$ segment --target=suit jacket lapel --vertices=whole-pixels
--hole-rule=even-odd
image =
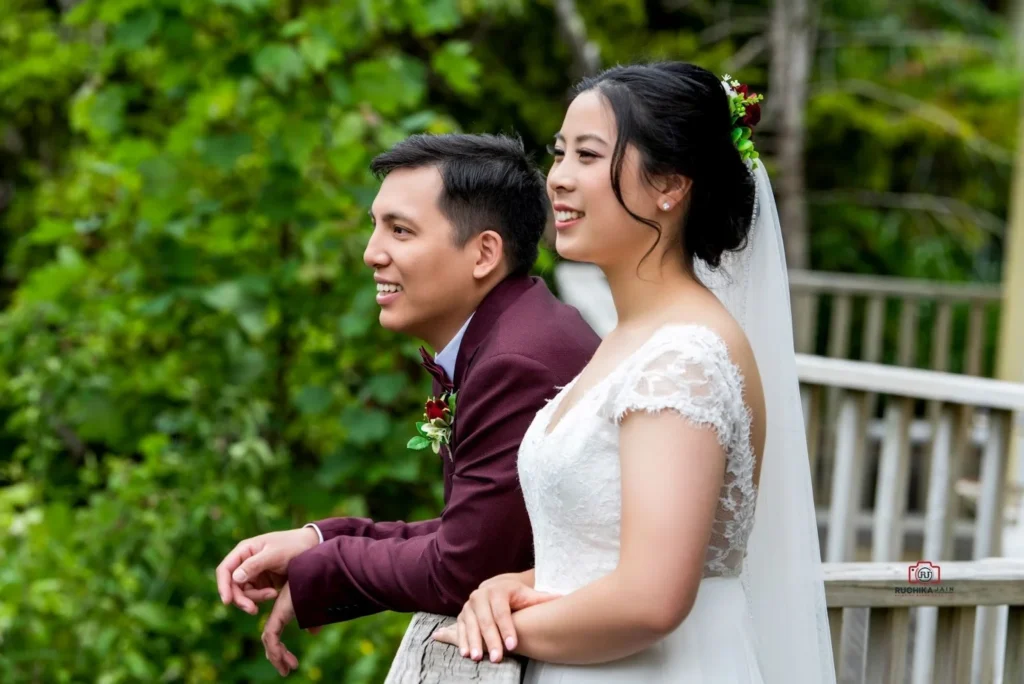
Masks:
[[[507,278],[494,287],[483,299],[473,315],[461,342],[457,356],[454,375],[452,382],[457,393],[460,388],[467,369],[481,343],[492,331],[497,320],[506,309],[528,290],[542,282],[538,277],[517,276]],[[449,479],[454,471],[453,453],[457,446],[457,435],[459,428],[459,409],[457,405],[456,416],[453,426],[451,444],[441,447],[440,453],[443,459],[445,471]],[[440,384],[435,380],[433,386],[434,396],[438,396],[441,389]],[[457,398],[457,404],[473,400],[460,394]]]

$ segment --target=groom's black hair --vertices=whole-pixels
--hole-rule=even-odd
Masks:
[[[461,248],[475,235],[490,229],[500,233],[504,243],[504,253],[510,275],[526,275],[538,257],[538,246],[548,218],[548,203],[544,177],[528,156],[520,138],[501,135],[478,134],[418,134],[410,137],[373,159],[370,170],[380,180],[396,169],[436,166],[443,178],[443,190],[438,200],[439,209],[454,226],[453,240]]]

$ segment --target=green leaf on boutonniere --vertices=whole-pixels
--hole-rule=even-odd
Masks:
[[[415,450],[421,450],[431,446],[431,440],[421,436],[417,436],[410,439],[407,445],[407,448]]]

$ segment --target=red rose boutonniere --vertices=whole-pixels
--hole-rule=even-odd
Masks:
[[[452,428],[455,418],[457,393],[449,391],[442,394],[440,398],[429,397],[426,402],[422,421],[416,423],[416,429],[418,434],[410,439],[407,445],[409,449],[420,450],[431,447],[435,454],[439,453],[441,445],[450,445],[451,441]]]

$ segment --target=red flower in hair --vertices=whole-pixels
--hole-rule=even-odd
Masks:
[[[758,124],[761,118],[761,109],[760,104],[755,102],[746,106],[746,113],[742,120],[743,125],[752,128]]]
[[[731,138],[742,159],[750,164],[753,169],[757,165],[758,153],[751,138],[753,129],[761,120],[761,109],[760,102],[764,99],[762,95],[752,92],[748,85],[741,83],[727,74],[723,78],[723,84],[727,91],[729,103],[730,118],[732,123]]]

